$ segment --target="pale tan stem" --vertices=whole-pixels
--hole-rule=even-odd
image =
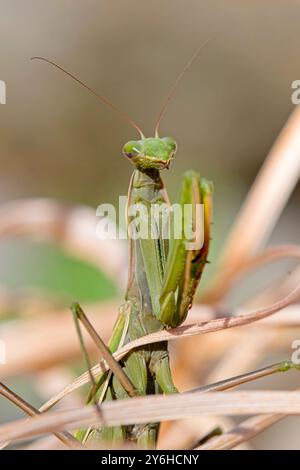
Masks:
[[[54,432],[90,426],[112,426],[140,424],[151,422],[182,419],[205,415],[228,415],[236,416],[262,414],[275,414],[300,415],[300,392],[282,391],[240,391],[236,392],[219,392],[174,394],[166,396],[157,395],[105,402],[101,407],[101,417],[94,407],[89,406],[56,412],[43,413],[30,419],[19,420],[0,426],[0,441],[14,440],[33,437],[48,432]]]
[[[35,408],[14,392],[1,382],[0,383],[0,395],[6,398],[17,406],[30,416],[35,416],[41,414],[39,410]],[[84,448],[84,446],[68,432],[66,431],[64,432],[52,432],[56,437],[68,447],[75,448]],[[2,446],[0,443],[0,449]],[[7,443],[4,444],[6,447]]]

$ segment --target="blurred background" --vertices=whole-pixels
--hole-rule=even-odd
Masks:
[[[184,77],[161,125],[161,134],[174,136],[178,143],[178,152],[171,170],[164,175],[171,199],[176,199],[183,171],[192,167],[215,182],[215,209],[213,241],[208,277],[212,276],[219,251],[246,194],[274,141],[293,109],[291,101],[291,83],[300,78],[299,40],[300,1],[275,0],[271,2],[222,0],[171,0],[144,2],[129,0],[114,2],[106,0],[0,0],[0,78],[7,84],[7,105],[0,105],[0,203],[21,199],[39,197],[95,207],[101,203],[117,203],[119,195],[126,194],[132,168],[120,152],[124,143],[136,137],[134,130],[118,116],[61,73],[44,63],[30,60],[31,56],[43,56],[55,61],[86,82],[98,92],[107,96],[130,115],[148,135],[152,135],[158,110],[175,77],[200,44],[210,37],[216,37],[201,53],[200,57]],[[119,294],[118,283],[96,268],[69,255],[51,243],[35,243],[29,240],[7,237],[0,240],[0,286],[7,292],[19,295],[31,292],[63,309],[75,298],[84,302],[114,299]],[[300,448],[299,434],[293,432],[300,420],[291,417],[259,436],[251,443],[257,448]],[[300,191],[298,186],[294,192],[269,242],[299,242],[300,229],[299,214]],[[31,378],[20,370],[8,383],[36,405],[44,401],[39,388],[31,383]],[[15,408],[0,398],[0,423],[21,415]],[[299,380],[292,373],[291,378],[262,382],[262,387],[286,388],[295,386]],[[17,321],[18,312],[11,308],[2,314],[3,329]],[[264,272],[263,279],[269,281],[275,270]],[[262,362],[271,363],[273,358],[267,355]]]

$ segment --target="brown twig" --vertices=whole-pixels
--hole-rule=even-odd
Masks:
[[[208,442],[195,448],[195,450],[228,450],[232,449],[241,444],[248,441],[254,437],[261,432],[280,421],[287,416],[283,414],[275,414],[271,415],[256,416],[249,418],[222,435],[217,437],[213,438]]]
[[[122,368],[119,363],[114,357],[101,338],[98,334],[86,315],[81,307],[78,303],[74,303],[71,308],[73,313],[84,326],[96,345],[102,357],[106,362],[111,370],[118,379],[126,392],[131,396],[137,396],[137,391],[135,387],[132,382]],[[93,377],[91,369],[92,384],[94,384],[94,380]]]
[[[30,416],[36,416],[42,414],[39,410],[35,408],[14,392],[11,390],[0,381],[0,394],[16,405],[26,413]],[[84,446],[78,440],[73,437],[73,435],[65,431],[66,432],[54,432],[53,434],[63,443],[70,448],[79,448],[84,449]],[[0,442],[0,448],[4,448],[3,447]],[[4,446],[8,445],[4,442]]]
[[[129,425],[154,421],[175,420],[189,418],[201,415],[230,415],[235,416],[259,414],[273,414],[300,415],[300,393],[289,391],[250,391],[240,392],[219,392],[176,394],[165,396],[158,395],[134,398],[127,400],[119,400],[103,403],[101,408],[102,412],[101,418],[95,408],[90,406],[57,412],[44,413],[31,419],[19,420],[0,426],[0,441],[13,440],[28,438],[42,434],[46,432],[60,431],[90,426],[110,426]]]

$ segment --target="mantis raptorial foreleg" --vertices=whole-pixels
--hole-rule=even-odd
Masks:
[[[208,249],[210,238],[212,185],[206,180],[200,177],[198,173],[190,171],[184,175],[180,203],[182,212],[185,216],[181,224],[179,238],[171,240],[170,248],[160,294],[160,308],[157,317],[163,324],[176,327],[184,321],[193,301],[193,298],[207,260]],[[199,215],[198,208],[203,205],[203,218],[200,222],[196,220]],[[195,233],[195,240],[189,240],[188,236],[191,232]],[[184,207],[190,207],[189,212],[184,213]],[[177,219],[174,223],[178,223]]]

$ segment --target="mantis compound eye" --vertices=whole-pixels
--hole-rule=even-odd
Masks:
[[[174,155],[177,149],[177,144],[175,140],[171,137],[166,137],[162,138],[162,140],[167,146],[170,153]]]
[[[122,153],[123,151],[123,155],[130,159],[135,157],[139,155],[141,153],[142,149],[141,143],[138,141],[130,141],[124,145],[123,148]]]

